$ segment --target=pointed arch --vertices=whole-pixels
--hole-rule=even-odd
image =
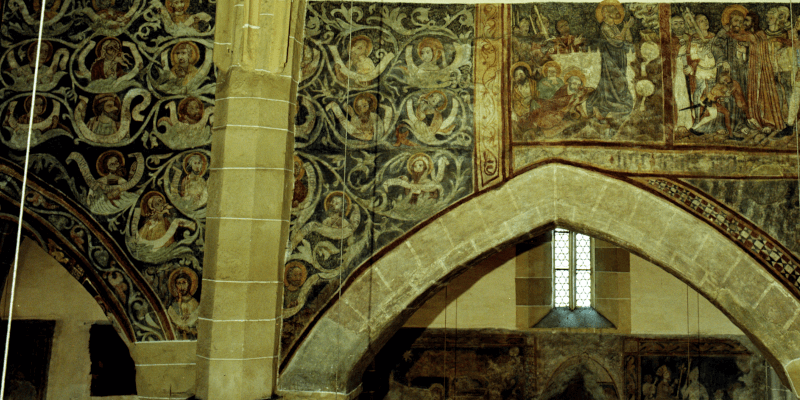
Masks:
[[[88,212],[35,176],[29,174],[27,185],[23,219],[23,235],[32,239],[62,265],[95,299],[115,326],[123,339],[128,343],[150,340],[170,340],[175,338],[172,327],[163,304],[133,263],[110,235]],[[0,159],[0,219],[17,227],[20,204],[19,200],[22,176],[19,166]],[[104,273],[112,270],[119,272],[125,289],[112,287]],[[143,314],[151,315],[152,323],[148,325],[138,321]]]
[[[298,346],[281,374],[279,388],[284,391],[322,391],[348,394],[357,393],[364,368],[386,342],[415,310],[444,284],[467,268],[503,248],[557,226],[572,228],[616,243],[660,266],[685,282],[713,303],[745,332],[788,383],[786,371],[795,369],[800,355],[800,301],[749,253],[708,223],[661,197],[638,186],[601,173],[563,164],[548,164],[519,175],[497,188],[474,197],[442,215],[411,235],[353,279],[341,296],[321,317]],[[331,337],[336,337],[339,348],[330,348]]]

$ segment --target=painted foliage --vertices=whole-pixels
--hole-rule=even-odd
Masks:
[[[393,4],[389,5],[329,2],[310,2],[307,10],[305,38],[297,103],[298,109],[295,132],[295,177],[290,238],[285,274],[283,349],[287,350],[313,317],[335,292],[343,279],[373,254],[412,228],[473,191],[472,155],[475,144],[473,121],[474,88],[473,77],[474,6],[457,5],[437,6]]]
[[[0,114],[2,118],[1,139],[5,161],[22,164],[29,129],[31,133],[31,173],[41,178],[47,192],[59,193],[76,209],[44,218],[74,220],[75,230],[66,243],[81,252],[85,264],[81,267],[92,271],[113,295],[108,299],[124,312],[123,331],[132,330],[131,340],[194,339],[201,279],[209,151],[214,108],[215,77],[212,67],[215,2],[207,0],[171,0],[148,2],[139,0],[13,1],[5,3],[0,39],[3,51],[0,60]],[[31,96],[37,57],[38,18],[42,7],[46,7],[38,60],[37,96]],[[16,193],[9,184],[2,189],[11,200]],[[142,291],[153,296],[139,296]]]

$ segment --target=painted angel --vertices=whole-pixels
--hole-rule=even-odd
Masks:
[[[65,48],[60,49],[54,53],[54,48],[50,41],[42,40],[41,47],[38,52],[38,91],[50,91],[66,73],[65,69],[69,58],[69,51]],[[25,55],[29,64],[20,65],[15,58],[15,51],[10,51],[6,54],[10,72],[15,82],[12,88],[26,89],[31,87],[33,83],[35,68],[37,64],[37,41],[28,45]],[[45,65],[52,60],[49,66]]]
[[[191,0],[166,0],[162,6],[161,0],[151,0],[151,3],[158,11],[165,29],[171,33],[181,30],[187,30],[197,32],[201,30],[201,22],[209,24],[212,19],[210,15],[204,12],[200,12],[195,14],[191,14],[187,12],[191,4]]]
[[[197,227],[197,223],[181,218],[173,217],[171,211],[173,207],[168,204],[163,194],[152,190],[143,196],[139,207],[135,209],[131,225],[131,231],[134,242],[150,251],[157,251],[163,248],[167,248],[175,244],[175,236],[178,228],[185,228],[193,232]],[[145,220],[140,224],[141,217]]]
[[[414,86],[432,88],[449,86],[459,79],[460,74],[459,67],[470,62],[470,49],[469,45],[454,44],[455,54],[453,61],[447,66],[444,54],[444,47],[440,40],[432,37],[425,37],[417,45],[417,55],[422,63],[416,64],[413,55],[413,46],[407,46],[405,50],[406,67],[401,67],[405,72],[405,79],[408,84]]]
[[[169,116],[160,118],[157,123],[158,127],[166,129],[166,133],[154,132],[170,149],[185,149],[204,145],[210,143],[211,132],[209,124],[213,124],[214,107],[205,107],[202,101],[195,97],[186,97],[177,104],[173,102],[166,103],[164,108],[169,111]]]
[[[384,181],[382,185],[383,189],[388,191],[390,187],[397,186],[404,188],[403,201],[410,205],[414,205],[437,202],[440,197],[445,193],[441,182],[444,176],[445,168],[449,165],[449,161],[443,157],[439,158],[435,169],[431,157],[423,153],[418,153],[409,157],[406,165],[409,175],[396,178],[392,178]]]
[[[121,40],[112,36],[108,36],[96,43],[92,40],[78,55],[78,71],[74,71],[77,77],[90,80],[85,90],[95,93],[106,93],[119,92],[129,87],[138,85],[134,79],[141,70],[144,64],[141,55],[133,42]],[[86,60],[93,49],[96,59],[91,63],[91,67],[87,68]]]
[[[337,103],[330,103],[326,106],[326,110],[331,111],[342,125],[349,136],[359,140],[366,141],[374,140],[372,138],[382,139],[391,122],[393,113],[390,107],[381,105],[385,112],[385,117],[381,118],[377,112],[378,102],[376,97],[370,93],[364,92],[356,96],[353,102],[353,106],[348,105],[344,107],[348,115],[346,117]]]
[[[177,173],[172,177],[170,185],[170,196],[179,208],[186,208],[192,210],[198,209],[206,204],[208,197],[207,181],[204,177],[208,167],[208,160],[206,156],[198,152],[194,152],[186,156],[183,161],[183,174]]]
[[[130,138],[130,127],[131,121],[141,121],[145,118],[139,113],[150,104],[150,93],[141,89],[134,89],[127,93],[122,103],[114,93],[103,93],[95,96],[92,102],[92,111],[94,115],[87,122],[85,118],[88,105],[88,98],[81,96],[74,112],[75,124],[78,128],[78,134],[82,139],[90,142],[106,144],[115,144]],[[143,96],[143,101],[131,109],[132,100],[138,96]]]
[[[439,137],[446,137],[453,133],[455,126],[455,122],[458,115],[457,107],[452,107],[449,115],[443,115],[448,105],[448,100],[445,94],[438,90],[436,90],[420,96],[416,103],[408,100],[406,109],[408,117],[407,121],[411,128],[415,137],[420,141],[426,144],[431,145],[441,144],[444,141]]]
[[[159,73],[159,77],[156,83],[163,91],[185,93],[196,88],[205,80],[212,65],[213,53],[211,49],[205,48],[204,61],[198,66],[201,56],[200,47],[195,43],[191,41],[178,42],[171,50],[166,50],[161,53],[161,59],[162,69]]]
[[[296,248],[299,243],[309,234],[316,233],[328,239],[341,240],[351,238],[360,224],[361,217],[358,205],[353,206],[351,199],[346,193],[339,191],[335,191],[328,194],[324,201],[325,214],[322,222],[314,221],[308,223],[298,230],[293,233],[291,241],[292,249]]]
[[[24,102],[25,113],[18,117],[14,115],[18,102],[15,100],[10,102],[7,111],[3,124],[11,130],[12,134],[10,139],[6,144],[10,147],[18,150],[26,148],[27,142],[28,131],[31,130],[31,147],[35,146],[55,136],[70,135],[69,129],[60,122],[60,115],[61,104],[57,101],[52,101],[52,108],[48,116],[47,114],[48,104],[47,98],[37,95],[34,103],[32,96],[28,96]]]
[[[348,62],[343,61],[336,46],[332,44],[329,48],[334,59],[334,65],[336,76],[339,82],[344,85],[350,85],[360,87],[365,87],[371,85],[376,78],[385,70],[394,57],[394,53],[390,52],[385,54],[377,66],[373,62],[369,57],[373,48],[372,40],[369,37],[362,35],[351,38],[348,48]]]
[[[129,6],[125,12],[117,9],[117,0],[91,0],[91,7],[86,7],[79,11],[88,17],[92,22],[92,26],[95,31],[104,30],[107,32],[111,30],[118,30],[128,25],[133,18],[135,13],[139,8],[141,0],[134,0],[133,4]]]
[[[76,163],[89,189],[84,199],[84,203],[93,214],[104,215],[111,215],[126,209],[135,204],[138,194],[129,192],[142,178],[144,171],[144,158],[141,153],[131,154],[136,160],[127,172],[125,168],[125,158],[122,153],[116,150],[110,150],[101,154],[97,159],[95,165],[99,178],[94,177],[85,158],[80,153],[74,152],[70,154],[66,161]]]

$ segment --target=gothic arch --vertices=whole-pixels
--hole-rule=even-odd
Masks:
[[[781,375],[793,371],[800,358],[800,321],[797,316],[800,305],[797,298],[746,251],[705,221],[677,207],[672,203],[632,184],[600,173],[562,164],[548,164],[516,176],[500,187],[469,199],[413,234],[352,280],[341,296],[310,329],[281,374],[279,388],[284,391],[318,391],[354,394],[358,391],[362,373],[367,364],[419,305],[460,272],[498,250],[557,225],[579,230],[614,242],[660,266],[688,284],[712,302],[746,333]]]
[[[27,185],[23,219],[23,235],[32,239],[66,269],[87,291],[98,303],[111,321],[124,341],[128,343],[157,339],[170,340],[175,338],[165,308],[155,293],[115,241],[97,221],[88,213],[34,175],[29,175]],[[13,226],[13,234],[15,237],[19,211],[19,200],[22,178],[20,167],[11,163],[0,163],[0,222]],[[125,286],[113,287],[104,273],[115,270],[121,274],[117,276]],[[152,327],[135,320],[146,313],[150,318]]]

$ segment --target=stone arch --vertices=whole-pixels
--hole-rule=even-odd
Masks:
[[[585,388],[595,399],[615,398],[619,398],[620,390],[613,378],[606,368],[596,360],[585,354],[572,357],[561,363],[551,375],[543,386],[544,388],[540,398],[547,400],[563,393],[566,388],[572,379],[579,377],[587,384]],[[614,397],[609,397],[605,395],[604,390],[612,389]]]
[[[154,338],[172,340],[175,336],[164,306],[132,262],[102,226],[84,209],[50,187],[36,176],[29,174],[28,178],[23,218],[23,235],[33,240],[65,268],[87,291],[97,301],[126,343],[130,344]],[[0,222],[13,226],[14,240],[19,219],[19,190],[22,180],[22,175],[17,165],[0,164],[0,181],[6,183],[5,190],[0,190]],[[123,275],[121,279],[125,283],[127,292],[113,287],[104,277],[102,268],[113,266]],[[135,318],[137,309],[152,313],[151,319],[155,325],[150,327],[136,326]],[[99,265],[101,258],[105,265]]]
[[[794,372],[800,369],[800,302],[752,256],[709,224],[660,197],[631,184],[601,173],[561,164],[548,164],[519,175],[497,188],[469,199],[414,233],[352,280],[341,296],[320,318],[286,364],[279,381],[281,391],[320,391],[347,394],[357,393],[364,368],[391,336],[423,302],[451,279],[471,265],[509,245],[557,226],[567,227],[612,241],[660,266],[688,284],[713,303],[741,328],[788,383],[790,375],[798,381],[792,383],[796,394],[800,379]],[[335,337],[336,348],[329,347]]]

